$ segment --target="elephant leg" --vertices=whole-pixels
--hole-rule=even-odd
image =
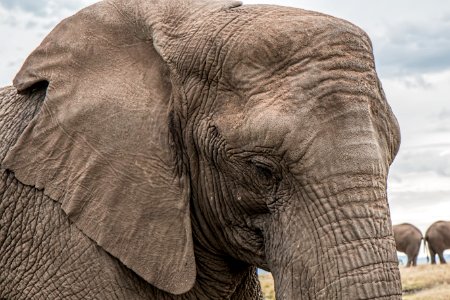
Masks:
[[[417,261],[418,255],[416,255],[418,254],[414,255],[412,261],[412,265],[415,266],[417,265]]]
[[[446,262],[443,255],[443,252],[439,252],[438,254],[439,258],[441,264],[446,264]]]
[[[436,262],[435,257],[436,253],[430,246],[429,251],[430,249],[431,264],[436,264]]]
[[[408,255],[407,258],[407,263],[406,267],[410,267],[412,263],[413,259],[412,260],[412,256]]]

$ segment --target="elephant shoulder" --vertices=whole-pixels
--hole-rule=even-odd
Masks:
[[[15,144],[20,135],[39,110],[45,97],[45,89],[37,89],[25,94],[18,94],[16,89],[11,86],[0,89],[0,163],[4,158],[9,149]]]

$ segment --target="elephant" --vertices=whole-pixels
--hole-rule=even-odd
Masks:
[[[424,243],[426,248],[428,245],[429,253],[431,257],[431,264],[436,264],[436,260],[435,256],[438,254],[441,265],[446,263],[443,253],[445,249],[450,249],[450,221],[435,221],[427,230],[425,236]]]
[[[412,266],[416,266],[418,254],[419,252],[423,237],[419,229],[413,225],[408,223],[401,223],[393,226],[393,230],[396,247],[397,251],[405,253],[407,255],[408,259],[406,266],[408,267]]]
[[[401,144],[399,126],[382,89],[376,70],[371,42],[366,33],[351,23],[331,16],[295,8],[266,5],[243,5],[237,1],[163,0],[103,0],[62,21],[27,58],[10,86],[0,91],[0,202],[0,299],[263,299],[256,272],[258,267],[273,273],[277,299],[401,299],[401,284],[386,191],[387,172]]]

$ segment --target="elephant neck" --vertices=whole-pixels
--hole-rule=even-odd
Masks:
[[[260,299],[261,295],[258,278],[256,272],[256,268],[251,266],[245,265],[239,262],[216,256],[215,254],[200,250],[196,246],[196,252],[197,276],[195,285],[192,291],[195,296],[201,299]]]
[[[218,237],[219,233],[217,227],[212,226],[208,220],[202,212],[202,208],[199,205],[200,201],[195,200],[202,198],[195,195],[191,202],[191,227],[193,238],[196,268],[196,280],[193,288],[187,293],[180,298],[175,297],[174,299],[262,299],[262,294],[255,266],[249,265],[230,256]]]
[[[214,246],[211,238],[207,238],[202,230],[193,222],[193,228],[195,256],[196,264],[197,268],[196,281],[193,289],[186,294],[186,299],[262,299],[262,295],[256,270],[256,267],[243,263],[225,255]]]
[[[216,300],[229,299],[233,300],[250,299],[263,299],[260,285],[255,267],[239,261],[223,254],[223,251],[219,251],[211,245],[212,238],[206,239],[205,234],[201,232],[193,219],[192,227],[196,268],[196,280],[193,288],[186,293],[179,295],[173,295],[149,285],[144,284],[145,287],[142,292],[146,299],[183,300],[205,299]]]

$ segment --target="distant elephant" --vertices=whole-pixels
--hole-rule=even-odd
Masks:
[[[413,225],[408,223],[401,224],[395,225],[393,227],[394,238],[396,243],[396,247],[397,251],[405,253],[407,255],[408,259],[406,266],[408,267],[412,266],[416,266],[417,260],[418,255],[423,236],[419,229]]]
[[[438,254],[441,265],[446,263],[443,253],[445,249],[450,249],[450,221],[437,221],[430,226],[427,230],[425,236],[425,241],[428,245],[429,252],[431,257],[431,263],[435,265],[436,261],[435,257],[437,253]]]
[[[20,299],[262,299],[255,267],[273,272],[277,299],[401,299],[401,285],[386,193],[387,171],[399,148],[399,129],[376,74],[371,42],[364,32],[350,23],[323,14],[286,7],[241,4],[235,1],[109,0],[92,5],[60,23],[25,61],[13,84],[0,92],[0,156],[1,168],[0,195],[0,298]]]

